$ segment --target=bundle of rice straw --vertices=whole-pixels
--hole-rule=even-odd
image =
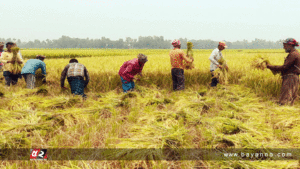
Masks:
[[[187,57],[191,59],[193,59],[193,50],[192,52],[193,43],[191,42],[187,42]],[[193,69],[194,67],[194,63],[192,62],[193,63],[189,63],[185,62],[185,69]]]
[[[251,65],[252,68],[257,69],[263,70],[267,68],[267,64],[270,64],[270,62],[268,58],[265,58],[260,55],[259,55],[255,57],[252,62]],[[274,75],[278,74],[281,72],[271,70]]]
[[[226,85],[228,84],[228,73],[227,64],[224,58],[222,58],[218,60],[218,63],[223,67],[221,68],[216,69],[213,73],[215,75],[211,78],[218,78],[220,83]]]
[[[18,58],[17,56],[19,51],[19,47],[15,46],[11,48],[12,52],[13,52],[13,56],[12,61],[14,61],[14,63],[11,68],[11,73],[14,74],[20,74],[22,70],[23,64],[19,64],[18,62]]]

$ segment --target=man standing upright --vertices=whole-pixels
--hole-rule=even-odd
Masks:
[[[35,74],[38,69],[41,68],[42,72],[44,78],[43,83],[46,83],[46,80],[44,76],[46,75],[46,64],[44,62],[45,56],[39,55],[38,56],[37,54],[36,59],[32,59],[28,60],[22,69],[21,73],[24,77],[27,85],[26,85],[28,89],[32,89],[35,88],[36,79]]]
[[[132,81],[134,80],[138,80],[140,79],[133,77],[137,74],[140,74],[138,75],[142,76],[142,70],[144,66],[144,65],[148,60],[146,55],[139,53],[141,54],[138,54],[137,58],[124,62],[122,66],[120,67],[119,74],[121,79],[123,91],[125,93],[134,89],[135,85],[136,84]]]
[[[1,57],[2,52],[4,52],[4,48],[3,50],[4,46],[4,42],[0,42],[0,59]],[[0,69],[2,69],[3,65],[4,64],[0,62]]]
[[[7,51],[2,53],[1,56],[1,62],[4,64],[3,69],[3,75],[5,78],[5,84],[6,86],[10,86],[10,84],[15,85],[17,84],[19,76],[19,74],[13,74],[13,65],[16,62],[17,62],[16,64],[22,64],[23,62],[23,58],[22,60],[19,54],[17,54],[17,61],[16,61],[13,60],[13,53],[11,48],[14,46],[14,43],[10,42],[7,42],[6,45]]]
[[[211,60],[210,71],[211,72],[213,79],[212,77],[211,87],[216,87],[219,82],[218,78],[214,77],[214,72],[217,68],[221,68],[222,70],[222,67],[219,62],[219,60],[223,58],[222,52],[220,52],[226,48],[228,47],[226,46],[225,42],[221,41],[222,42],[219,42],[218,48],[214,49],[211,54],[209,58],[210,62]],[[228,67],[225,68],[228,69]]]
[[[300,54],[295,48],[295,46],[299,46],[298,42],[295,39],[291,38],[287,38],[283,43],[284,48],[286,53],[289,53],[285,60],[283,65],[281,66],[275,66],[268,64],[267,63],[267,68],[268,68],[274,71],[278,71],[281,72],[282,78],[282,85],[280,97],[279,102],[280,105],[283,105],[288,104],[293,105],[298,96],[299,79],[300,69]]]
[[[174,49],[169,52],[170,60],[172,68],[171,73],[172,74],[173,88],[174,91],[179,90],[184,90],[185,86],[184,69],[185,68],[184,65],[183,60],[185,60],[187,62],[193,62],[193,60],[187,57],[184,51],[180,49],[181,47],[181,42],[178,40],[174,40],[172,43]]]

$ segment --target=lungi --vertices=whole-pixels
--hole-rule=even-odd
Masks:
[[[173,88],[174,91],[179,90],[184,90],[185,86],[184,82],[185,84],[184,70],[179,68],[172,68],[171,73],[172,74]]]
[[[86,82],[85,83],[84,78],[80,76],[75,76],[77,77],[68,77],[67,79],[70,85],[71,89],[71,93],[77,95],[82,95],[83,97],[87,96],[84,94],[84,89],[86,85],[85,86]]]
[[[279,102],[279,104],[283,105],[288,104],[293,105],[298,96],[299,79],[299,75],[293,74],[290,74],[282,76],[282,85],[280,97]]]
[[[35,75],[28,73],[23,75],[25,79],[26,83],[26,87],[29,89],[34,89],[35,87],[36,79]]]
[[[129,91],[134,89],[135,85],[136,84],[132,81],[128,81],[123,79],[122,76],[121,77],[120,75],[122,84],[123,92],[126,93]]]
[[[3,75],[5,79],[5,84],[6,86],[10,86],[10,84],[15,85],[17,84],[18,80],[18,78],[21,76],[18,74],[16,75],[9,72],[9,71],[5,71],[4,70]]]

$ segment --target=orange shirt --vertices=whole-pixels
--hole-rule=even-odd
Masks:
[[[172,68],[177,68],[184,69],[185,67],[183,63],[183,59],[184,60],[188,62],[192,62],[192,60],[191,59],[186,57],[186,55],[183,50],[176,48],[172,50],[171,50],[169,54],[170,55],[170,59]]]

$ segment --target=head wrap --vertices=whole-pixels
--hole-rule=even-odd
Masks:
[[[138,55],[138,59],[143,62],[144,62],[144,63],[148,61],[147,56],[141,53],[139,54]]]
[[[288,38],[282,43],[291,45],[295,46],[299,46],[298,42],[294,39],[292,38]]]
[[[219,45],[225,47],[223,48],[227,48],[226,43],[223,41],[221,41],[220,40]]]
[[[181,44],[180,40],[175,39],[172,43],[172,44],[174,47],[180,45],[181,45]]]

